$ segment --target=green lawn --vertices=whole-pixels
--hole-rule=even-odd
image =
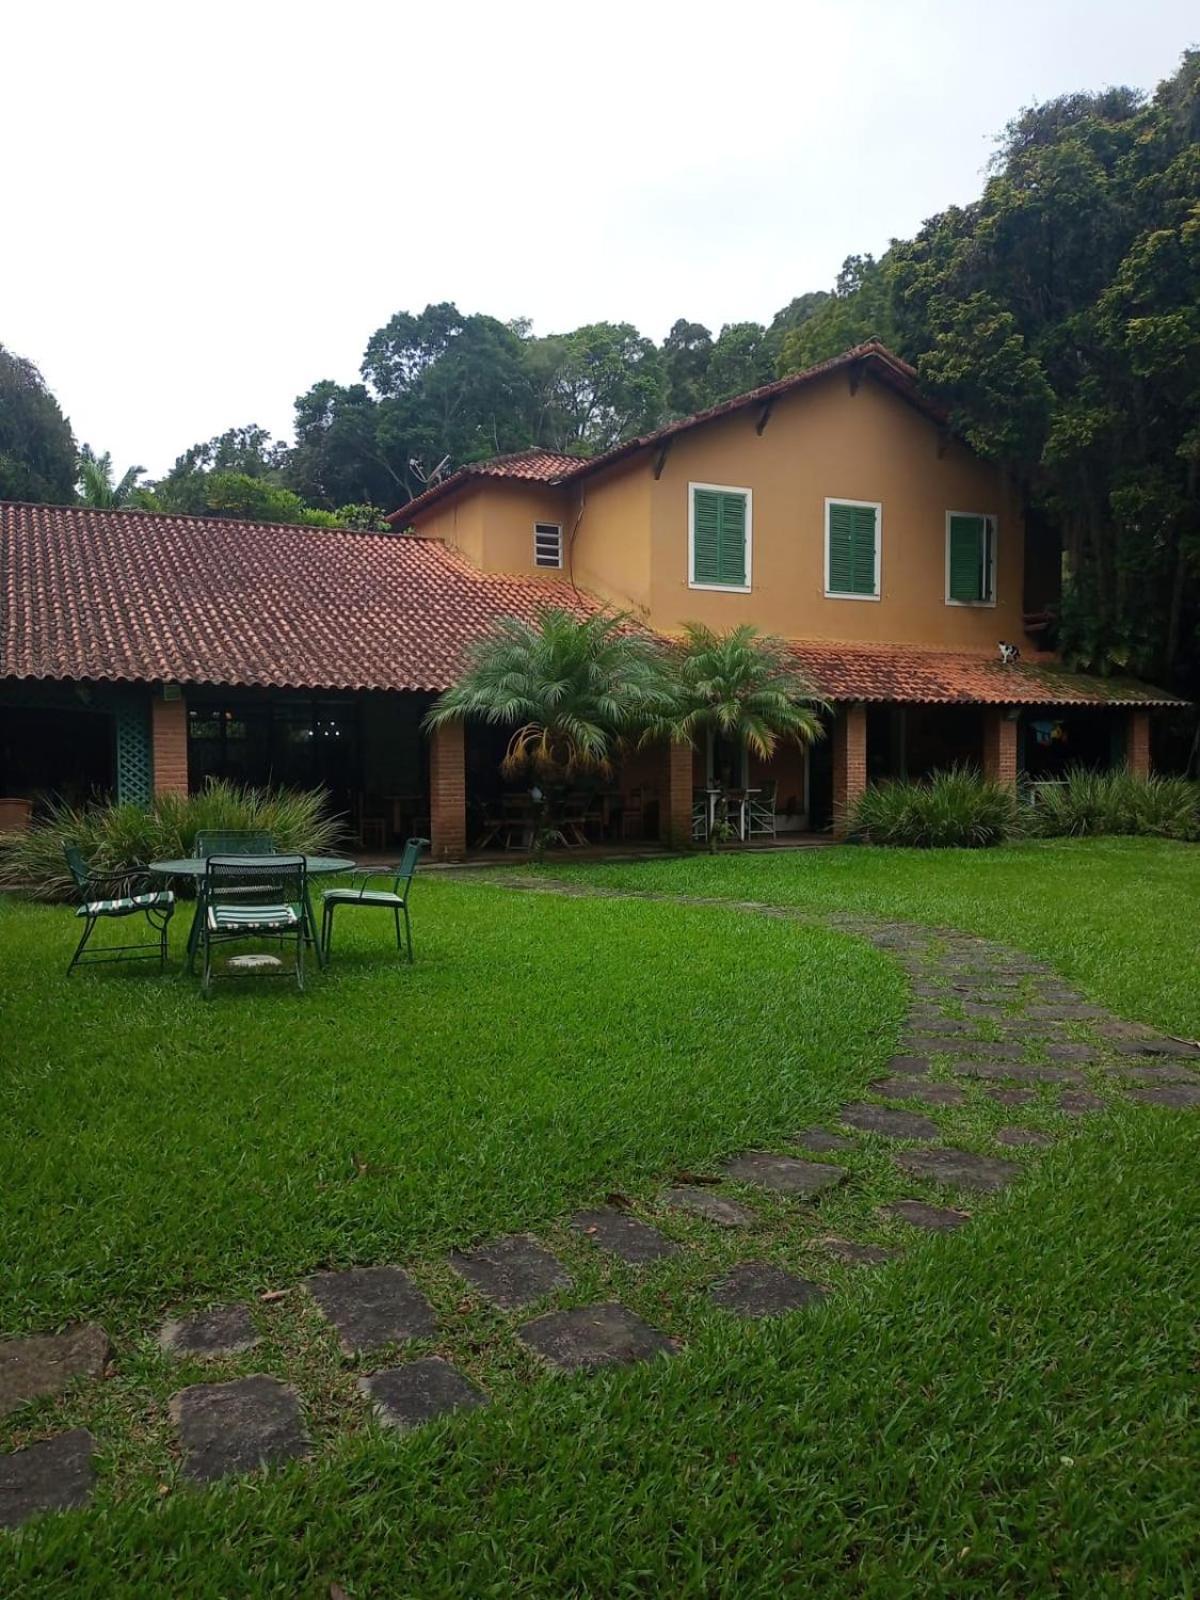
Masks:
[[[1040,1102],[1024,1119],[1061,1137],[1004,1196],[979,1202],[970,1227],[948,1238],[912,1237],[874,1213],[881,1199],[935,1191],[898,1178],[882,1140],[845,1157],[851,1181],[815,1208],[754,1196],[761,1220],[748,1242],[659,1209],[662,1181],[833,1116],[892,1053],[906,1006],[906,982],[888,955],[846,935],[715,908],[527,896],[431,877],[417,882],[415,969],[392,964],[385,929],[346,922],[344,951],[303,997],[281,983],[229,987],[206,1005],[187,979],[127,967],[62,977],[74,932],[68,911],[9,903],[0,910],[2,1334],[99,1317],[118,1347],[112,1377],[0,1422],[0,1450],[72,1425],[90,1425],[103,1450],[95,1506],[0,1538],[0,1595],[104,1595],[378,1595],[1189,1595],[1199,1483],[1193,1347],[1200,1117],[1123,1104],[1083,1126]],[[849,850],[572,870],[597,882],[877,912],[975,928],[1045,955],[1119,1011],[1175,1031],[1200,1032],[1195,986],[1197,854],[1182,847],[1098,844],[920,856]],[[172,1366],[153,1341],[166,1311],[288,1288],[315,1266],[378,1261],[404,1263],[436,1304],[440,1349],[489,1390],[492,1406],[397,1440],[368,1422],[350,1364],[300,1295],[259,1302],[260,1347],[212,1368]],[[548,1305],[616,1297],[683,1344],[678,1357],[627,1372],[570,1380],[539,1375],[504,1316],[467,1295],[443,1262],[447,1248],[518,1228],[536,1230],[572,1269],[578,1284]],[[317,1451],[311,1463],[199,1493],[177,1482],[165,1401],[181,1383],[262,1370],[299,1387]],[[833,1288],[827,1305],[768,1325],[733,1324],[702,1295],[722,1267],[749,1256],[777,1260]],[[617,1191],[690,1250],[639,1277],[564,1228],[571,1210]],[[907,1246],[904,1259],[871,1273],[836,1266],[815,1245],[829,1231]],[[974,1089],[967,1106],[937,1113],[949,1138],[985,1151],[1006,1112]]]

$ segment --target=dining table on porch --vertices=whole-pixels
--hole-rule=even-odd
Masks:
[[[195,883],[195,906],[187,944],[186,973],[192,974],[202,931],[205,913],[204,886],[208,864],[207,857],[186,857],[152,861],[146,870],[159,878],[189,878]],[[335,875],[352,871],[357,864],[347,856],[305,856],[306,878]],[[325,965],[310,895],[306,892],[301,910],[305,926],[304,939],[316,952],[319,967]],[[252,866],[256,859],[266,862],[272,857],[245,856],[238,859]]]

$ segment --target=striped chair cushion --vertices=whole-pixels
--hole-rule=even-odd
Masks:
[[[129,897],[99,900],[84,903],[76,909],[76,916],[119,916],[152,909],[166,909],[174,905],[174,893],[168,889]]]
[[[404,904],[402,897],[390,891],[378,890],[368,890],[363,893],[353,889],[337,889],[323,892],[322,899],[324,903],[341,904],[355,904],[359,903],[377,906],[398,907]]]
[[[279,905],[209,906],[207,916],[209,929],[216,932],[226,932],[285,931],[296,927],[300,921],[300,915],[293,906],[280,904]]]

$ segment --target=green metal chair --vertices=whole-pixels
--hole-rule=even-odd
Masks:
[[[262,856],[274,854],[277,848],[271,832],[250,830],[209,830],[196,833],[192,853],[197,858],[206,859],[214,855],[225,856],[248,855]]]
[[[209,830],[198,832],[194,838],[191,854],[196,858],[207,860],[214,855],[227,856],[268,856],[276,854],[276,845],[272,834],[266,831],[244,830]],[[190,975],[194,970],[195,957],[200,947],[203,928],[205,879],[198,879],[197,884],[197,902],[188,939],[187,970]],[[254,885],[246,885],[242,892],[253,894]]]
[[[412,882],[420,854],[430,841],[422,838],[411,838],[406,842],[401,860],[397,866],[356,869],[350,876],[363,880],[358,888],[337,888],[325,891],[322,896],[322,947],[328,960],[331,943],[334,913],[339,906],[368,906],[393,910],[398,950],[402,947],[400,919],[403,914],[408,960],[413,961],[409,900]],[[391,877],[393,886],[389,890],[367,888],[370,880]]]
[[[118,873],[98,873],[90,867],[77,846],[66,846],[64,852],[68,869],[81,898],[75,915],[86,920],[84,930],[67,969],[68,975],[79,965],[152,958],[157,953],[161,969],[166,963],[168,951],[168,926],[174,910],[175,896],[170,890],[152,888],[147,874],[139,869]],[[84,958],[84,951],[97,925],[104,919],[119,919],[143,915],[158,936],[154,941],[128,945],[109,946]]]
[[[256,856],[236,855],[228,857],[209,856],[204,881],[204,910],[201,941],[203,952],[202,990],[206,998],[211,994],[214,951],[222,945],[235,941],[267,939],[283,944],[294,939],[296,948],[294,971],[299,989],[304,988],[304,948],[307,929],[306,904],[306,864],[304,856]]]

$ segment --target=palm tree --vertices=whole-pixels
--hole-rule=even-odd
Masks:
[[[440,697],[425,719],[430,729],[468,717],[513,728],[501,769],[509,774],[528,768],[536,773],[569,776],[582,770],[608,774],[621,739],[639,733],[652,716],[665,714],[670,701],[663,678],[660,649],[624,615],[600,614],[581,620],[561,608],[545,608],[531,625],[512,618],[502,619],[473,648],[462,679]]]
[[[113,465],[110,451],[98,456],[86,443],[80,451],[78,463],[78,488],[81,501],[86,506],[103,509],[117,508],[136,502],[139,496],[138,478],[146,471],[142,466],[130,467],[118,482],[113,481]]]
[[[821,703],[796,667],[785,642],[746,624],[721,634],[699,623],[686,624],[682,640],[670,647],[665,658],[673,701],[668,712],[649,719],[643,739],[665,737],[697,747],[704,736],[715,735],[746,749],[762,761],[768,761],[781,743],[791,742],[806,748],[822,737]]]

